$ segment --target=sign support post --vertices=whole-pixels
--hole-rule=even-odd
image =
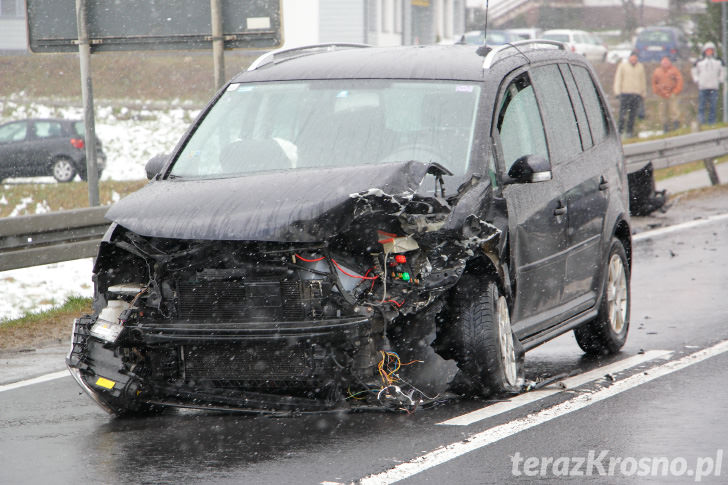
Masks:
[[[723,60],[724,65],[728,66],[728,29],[727,25],[728,19],[728,7],[725,2],[721,2],[721,9],[722,45]],[[723,122],[728,124],[728,81],[724,79],[722,84],[723,104]]]
[[[211,24],[212,44],[214,64],[214,81],[216,90],[220,88],[225,81],[224,66],[224,43],[223,20],[221,0],[210,0],[211,10]]]
[[[76,9],[78,36],[78,45],[80,62],[82,97],[84,113],[86,164],[86,172],[88,185],[89,203],[91,207],[99,205],[99,198],[98,175],[96,156],[96,144],[92,82],[90,70],[90,60],[91,56],[87,25],[87,11],[86,0],[76,0]]]

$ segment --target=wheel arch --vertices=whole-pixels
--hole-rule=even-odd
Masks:
[[[503,289],[502,271],[499,271],[498,266],[499,266],[497,256],[489,254],[483,254],[472,259],[467,263],[463,275],[472,275],[480,278],[489,276],[495,279],[496,283]]]

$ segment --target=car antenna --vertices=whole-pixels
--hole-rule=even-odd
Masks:
[[[488,20],[489,0],[486,0],[485,12],[484,33],[484,40],[483,45],[476,50],[476,54],[480,56],[485,57],[492,50],[487,44],[487,34]]]

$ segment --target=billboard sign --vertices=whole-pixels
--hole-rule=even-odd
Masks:
[[[143,50],[179,50],[210,49],[212,40],[210,0],[87,0],[87,28],[92,52]],[[268,49],[280,47],[283,41],[281,31],[281,0],[221,0],[224,44],[225,49],[249,48],[254,49]],[[75,0],[26,0],[29,47],[33,53],[62,52],[78,52],[78,37]]]

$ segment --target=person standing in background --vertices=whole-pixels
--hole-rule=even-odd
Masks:
[[[677,96],[682,90],[683,86],[683,77],[679,70],[673,65],[668,56],[664,56],[652,76],[652,88],[654,93],[658,95],[660,103],[659,106],[659,111],[664,132],[668,132],[672,130],[676,130],[680,125],[679,118],[680,115]]]
[[[725,80],[726,71],[722,60],[715,57],[715,44],[712,42],[708,42],[703,46],[702,53],[702,58],[697,61],[691,70],[691,74],[694,82],[698,85],[699,92],[698,105],[698,120],[701,125],[706,124],[705,109],[705,105],[708,104],[708,124],[715,124],[716,120],[716,109],[720,84]]]
[[[615,76],[613,89],[615,95],[619,97],[620,105],[619,111],[618,128],[620,134],[624,134],[625,124],[626,120],[626,136],[630,138],[634,137],[634,122],[646,95],[646,78],[644,66],[638,61],[638,51],[632,51],[628,59],[624,60],[618,65]]]

